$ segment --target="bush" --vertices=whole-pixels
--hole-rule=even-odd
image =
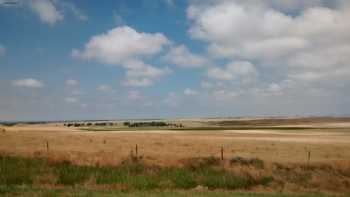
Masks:
[[[256,158],[248,159],[237,156],[237,157],[232,158],[230,161],[230,165],[236,165],[234,164],[245,165],[250,165],[260,169],[263,169],[264,167],[264,162],[260,159]]]
[[[103,122],[99,122],[101,123],[96,123],[93,125],[98,126],[107,126],[107,123]]]
[[[192,170],[195,170],[212,166],[216,166],[220,164],[220,159],[216,157],[211,156],[209,157],[204,157],[192,158],[186,161],[185,162],[185,167]]]
[[[171,125],[165,122],[159,122],[154,121],[150,122],[136,122],[132,123],[128,122],[124,122],[124,126],[133,127],[162,127],[171,126]]]

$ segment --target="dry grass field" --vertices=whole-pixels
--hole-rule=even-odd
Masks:
[[[56,123],[33,125],[20,124],[13,126],[3,126],[0,135],[0,154],[29,158],[46,157],[50,163],[56,163],[67,161],[79,166],[116,166],[136,154],[135,146],[138,146],[138,157],[144,165],[164,167],[186,167],[192,162],[196,163],[199,158],[216,158],[220,160],[222,147],[224,160],[219,162],[224,168],[237,174],[247,174],[251,177],[271,176],[275,180],[268,186],[251,187],[248,191],[324,192],[343,193],[350,192],[350,120],[345,119],[307,119],[273,120],[256,119],[252,120],[206,120],[202,119],[192,120],[178,120],[172,121],[186,126],[182,129],[152,128],[138,128],[132,129],[121,126],[117,127],[103,127],[85,128],[66,127],[61,123]],[[257,158],[265,163],[262,169],[241,162],[240,158]],[[238,165],[231,164],[238,158]]]

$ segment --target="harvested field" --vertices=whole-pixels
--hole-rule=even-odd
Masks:
[[[15,127],[6,128],[6,132],[1,133],[0,144],[0,151],[4,153],[26,156],[41,155],[47,154],[46,146],[46,142],[49,141],[49,153],[50,157],[62,157],[79,164],[93,164],[97,162],[104,164],[116,164],[129,155],[131,150],[138,144],[140,154],[142,154],[147,162],[165,165],[176,165],[179,160],[192,157],[218,156],[220,152],[220,147],[224,146],[225,157],[241,156],[248,157],[257,157],[271,162],[294,163],[301,163],[306,161],[307,157],[307,151],[311,151],[311,162],[332,162],[346,160],[350,159],[350,131],[347,129],[318,129],[303,131],[256,130],[192,131],[169,131],[165,130],[129,131],[101,131],[95,132],[70,129],[57,127],[34,127],[19,126]]]

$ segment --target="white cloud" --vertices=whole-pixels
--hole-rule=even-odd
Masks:
[[[133,60],[134,61],[129,61],[122,65],[127,69],[126,74],[126,79],[124,83],[125,85],[130,86],[140,87],[153,85],[154,82],[158,80],[162,77],[167,75],[171,73],[171,70],[167,68],[158,68],[151,65],[145,63],[141,61],[137,61]]]
[[[176,47],[171,48],[167,55],[165,57],[166,60],[171,63],[180,67],[187,68],[196,68],[204,66],[207,64],[207,60],[204,58],[198,55],[192,54],[185,45],[181,45]]]
[[[4,56],[6,53],[6,48],[0,44],[0,56]]]
[[[119,64],[129,60],[136,59],[146,56],[150,56],[159,53],[165,45],[169,44],[169,40],[161,33],[142,33],[136,31],[130,27],[127,26],[117,27],[111,30],[104,34],[93,36],[87,44],[86,42],[85,49],[82,51],[75,49],[72,52],[72,56],[84,59],[94,59],[98,61],[103,63],[114,64]]]
[[[113,90],[111,86],[105,85],[101,85],[97,87],[97,90],[103,92],[109,92]]]
[[[82,21],[86,21],[88,20],[88,16],[87,15],[83,13],[83,11],[79,9],[73,4],[72,3],[60,0],[56,1],[55,2],[65,11],[71,12],[78,20]]]
[[[128,92],[128,99],[133,100],[138,100],[142,99],[142,96],[140,92],[136,90],[132,90]]]
[[[211,83],[207,81],[202,81],[201,83],[201,87],[207,89],[212,88],[214,85]]]
[[[79,82],[77,80],[69,79],[67,80],[66,80],[65,84],[68,86],[75,86],[79,85]]]
[[[254,65],[249,62],[234,62],[227,64],[225,68],[224,69],[215,67],[213,68],[209,68],[207,73],[208,77],[213,79],[220,80],[229,81],[237,79],[244,80],[253,78],[257,76],[257,72],[254,66]]]
[[[240,94],[236,92],[225,90],[216,90],[211,93],[211,97],[215,100],[220,101],[231,101],[236,99]]]
[[[180,98],[177,94],[173,92],[169,92],[165,99],[163,101],[165,104],[171,107],[178,107],[180,102]]]
[[[248,8],[234,1],[228,1],[202,10],[192,6],[188,11],[188,15],[194,21],[194,26],[191,27],[190,32],[193,37],[209,41],[211,44],[209,49],[212,54],[219,56],[229,56],[244,58],[277,58],[289,53],[306,47],[308,44],[304,37],[301,37],[296,34],[291,33],[294,23],[296,23],[292,17],[271,9],[260,9]]]
[[[74,97],[68,97],[64,98],[64,101],[68,103],[77,103],[78,101],[78,99]]]
[[[155,81],[172,72],[169,68],[158,68],[149,64],[146,64],[142,59],[146,57],[151,57],[161,52],[164,46],[165,46],[171,43],[162,33],[146,33],[138,32],[130,27],[127,26],[117,27],[104,34],[93,36],[85,46],[84,50],[80,51],[74,48],[72,52],[73,57],[76,57],[84,59],[93,59],[103,63],[122,66],[126,69],[126,78],[123,85],[130,86],[141,87],[153,85]]]
[[[189,88],[186,88],[184,91],[184,95],[189,96],[194,96],[198,94],[198,92]]]
[[[27,78],[25,79],[19,79],[12,82],[12,85],[19,87],[34,88],[41,88],[45,85],[42,82],[36,79],[32,78]]]
[[[279,85],[275,83],[271,83],[268,88],[269,91],[274,92],[280,92],[281,90],[281,89],[280,85]]]
[[[79,20],[82,21],[86,21],[88,20],[88,16],[83,13],[83,11],[76,7],[74,4],[67,1],[61,0],[33,0],[25,1],[23,0],[19,2],[23,2],[25,6],[31,9],[34,13],[38,15],[38,16],[42,22],[51,25],[55,25],[58,21],[63,21],[66,15],[70,14],[75,17]]]
[[[69,94],[72,95],[76,96],[85,95],[86,93],[86,92],[79,90],[72,90],[74,91],[70,91]]]
[[[288,1],[268,0],[264,1],[252,0],[223,0],[209,1],[193,1],[187,11],[188,17],[192,22],[189,32],[192,38],[208,42],[208,51],[213,57],[230,61],[246,61],[253,62],[257,68],[261,68],[268,79],[277,80],[291,80],[303,87],[303,83],[311,83],[315,86],[327,84],[336,86],[350,80],[350,46],[350,24],[347,19],[350,15],[350,3],[342,0],[332,1],[313,0],[307,1],[298,0]],[[208,75],[211,79],[230,80],[237,78],[237,73],[227,68],[214,68],[209,68]],[[270,83],[262,81],[260,83]]]
[[[57,9],[53,2],[54,1],[46,0],[32,0],[30,4],[31,9],[38,15],[41,21],[50,25],[53,25],[59,21],[63,20],[64,19],[64,15]]]

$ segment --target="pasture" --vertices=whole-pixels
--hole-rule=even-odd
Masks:
[[[318,195],[344,195],[350,192],[350,125],[348,119],[318,119],[295,119],[277,120],[257,119],[249,120],[213,119],[170,120],[170,127],[149,127],[145,126],[133,128],[127,127],[121,122],[110,125],[74,127],[66,127],[63,123],[21,124],[1,127],[0,140],[1,163],[0,192],[10,196],[16,192],[27,195],[52,193],[54,195],[70,195],[68,191],[75,192],[78,196],[90,191],[98,197],[101,192],[108,196],[131,196],[143,193],[148,196],[150,191],[155,196],[198,196],[258,196],[276,193]],[[174,125],[183,125],[175,128]]]

